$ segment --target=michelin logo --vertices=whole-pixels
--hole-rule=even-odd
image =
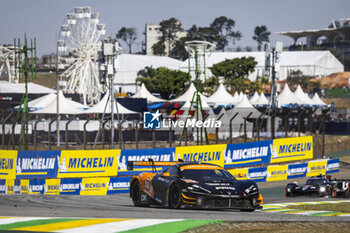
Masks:
[[[146,129],[160,129],[161,127],[161,112],[160,114],[158,109],[156,112],[144,112],[143,119],[143,127]]]
[[[108,190],[112,190],[125,189],[130,188],[130,183],[128,182],[112,182],[108,184]]]

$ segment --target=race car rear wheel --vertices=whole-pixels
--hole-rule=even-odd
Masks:
[[[139,207],[142,206],[148,206],[147,203],[142,202],[142,193],[140,189],[140,184],[138,180],[134,180],[132,183],[130,190],[131,194],[132,202],[133,200],[134,205]]]
[[[169,194],[169,207],[175,209],[180,208],[181,206],[181,193],[179,185],[175,184],[174,184],[170,187]]]

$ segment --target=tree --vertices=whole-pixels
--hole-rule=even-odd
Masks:
[[[219,79],[219,78],[214,76],[205,79],[204,82],[200,81],[199,86],[199,91],[208,95],[211,95],[216,91],[220,84]]]
[[[127,45],[129,49],[129,53],[131,54],[132,50],[131,48],[133,43],[134,43],[137,38],[137,33],[135,28],[130,28],[122,27],[118,32],[116,35],[117,40],[118,39],[122,39]]]
[[[160,27],[159,29],[162,34],[159,38],[159,42],[163,43],[164,44],[166,40],[168,43],[168,55],[170,52],[171,42],[175,40],[177,38],[176,33],[182,30],[182,26],[180,21],[175,18],[172,17],[172,18],[160,22]]]
[[[152,45],[152,51],[154,55],[164,56],[165,54],[165,47],[163,43],[161,42],[159,42]]]
[[[174,43],[174,47],[171,50],[169,56],[176,59],[183,60],[187,59],[188,58],[188,54],[185,48],[185,42],[189,41],[198,40],[206,40],[203,36],[201,32],[201,28],[197,28],[197,27],[198,26],[194,25],[187,31],[187,35],[184,37],[182,37],[179,39]]]
[[[257,63],[254,58],[255,57],[241,57],[243,58],[226,59],[226,60],[216,64],[211,67],[210,69],[213,75],[217,77],[223,77],[225,81],[226,84],[231,87],[231,91],[234,86],[242,86],[243,83],[241,81],[247,80],[249,74],[255,70],[255,65],[256,67]]]
[[[263,42],[269,42],[269,37],[271,33],[268,31],[266,26],[264,25],[260,26],[256,26],[254,32],[253,40],[255,40],[258,44],[258,51],[261,51],[261,47]]]
[[[146,88],[152,93],[160,93],[161,97],[167,100],[172,93],[177,95],[181,93],[187,87],[186,83],[188,83],[188,74],[184,72],[176,70],[171,70],[167,68],[162,67],[155,69],[151,67],[145,67],[145,69],[138,72],[138,76],[137,81],[145,84]]]
[[[222,16],[215,19],[214,20],[210,25],[210,29],[214,31],[216,33],[216,37],[211,37],[214,35],[210,35],[209,39],[210,39],[214,40],[209,42],[214,42],[216,45],[216,49],[224,51],[226,46],[228,45],[230,41],[228,40],[231,40],[232,44],[235,44],[235,40],[239,40],[242,36],[241,32],[237,31],[234,31],[233,29],[235,25],[235,21],[232,19],[228,18],[224,16]]]

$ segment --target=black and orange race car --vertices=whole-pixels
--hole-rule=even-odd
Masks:
[[[147,162],[128,162],[128,169],[132,171],[134,166],[153,166],[153,172],[145,172],[133,177],[130,181],[130,196],[135,206],[145,206],[156,205],[170,208],[191,207],[205,209],[222,209],[226,208],[239,209],[242,211],[252,211],[262,208],[263,199],[256,183],[250,180],[237,180],[226,170],[219,166],[211,164],[190,162],[155,162],[151,160]],[[156,172],[156,166],[171,166],[161,172]]]

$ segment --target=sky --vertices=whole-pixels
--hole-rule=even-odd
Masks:
[[[136,27],[138,34],[138,38],[133,47],[133,52],[141,51],[141,42],[144,38],[143,34],[146,23],[158,23],[165,19],[173,17],[179,19],[186,30],[195,24],[200,27],[208,26],[216,17],[225,16],[232,19],[236,22],[234,30],[239,30],[243,36],[233,47],[239,46],[243,49],[248,46],[256,50],[257,44],[252,38],[255,26],[266,25],[271,34],[269,42],[281,41],[286,45],[293,44],[293,39],[275,34],[275,32],[327,28],[332,21],[341,18],[350,18],[350,0],[296,0],[292,1],[270,0],[217,0],[213,1],[205,0],[130,0],[126,1],[116,0],[12,0],[2,0],[0,10],[0,44],[5,44],[13,43],[14,38],[23,38],[25,32],[28,38],[37,38],[37,51],[39,56],[56,51],[57,38],[59,33],[60,25],[64,23],[66,14],[71,11],[77,6],[91,6],[94,12],[99,12],[102,20],[106,24],[107,36],[114,36],[121,27]],[[127,54],[128,50],[122,41],[123,52]]]

